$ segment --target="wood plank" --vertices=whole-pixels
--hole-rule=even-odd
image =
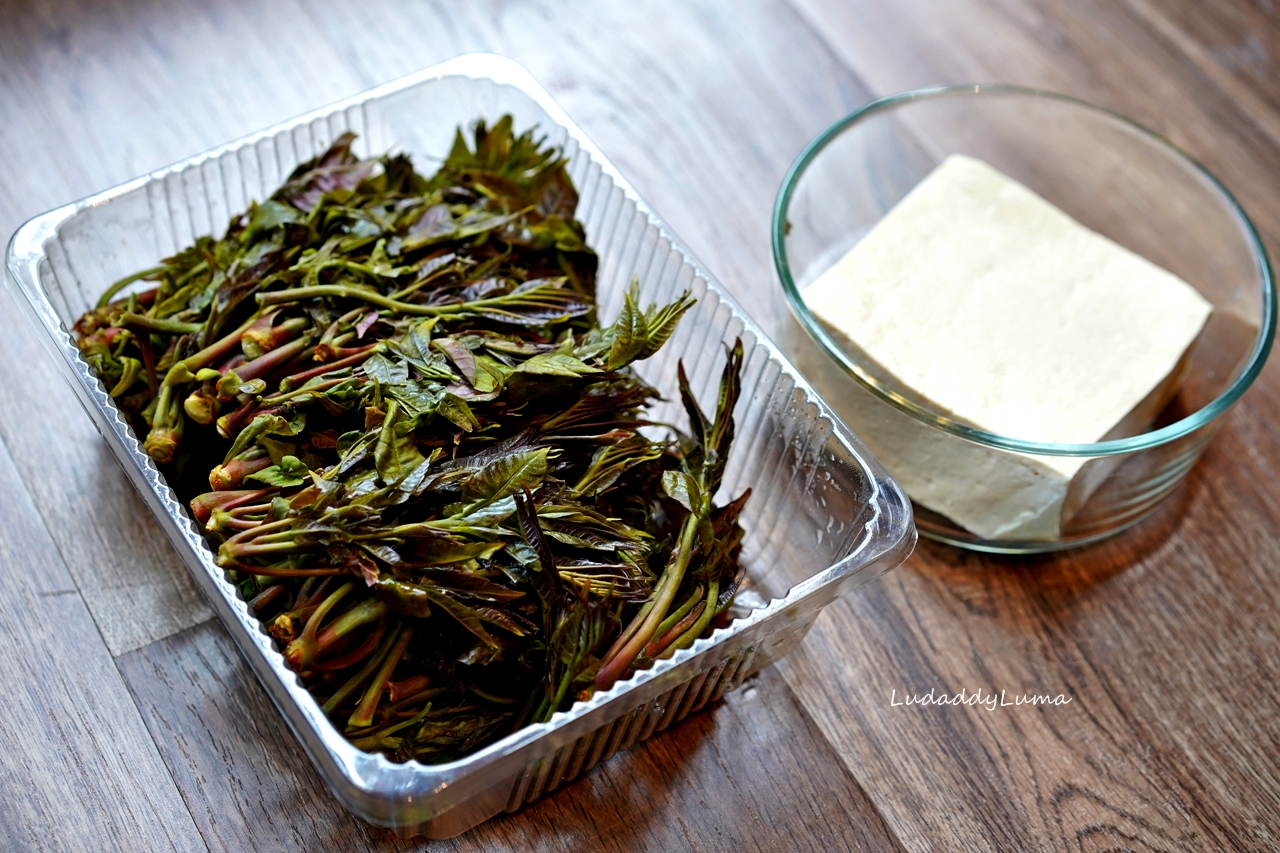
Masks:
[[[7,7],[0,38],[0,158],[15,167],[0,173],[0,233],[10,234],[24,219],[289,115],[360,88],[348,76],[298,73],[279,51],[304,50],[310,33],[267,16],[261,30],[233,22],[226,39],[245,41],[278,31],[282,36],[258,47],[255,70],[274,83],[247,99],[223,83],[234,78],[235,52],[201,52],[197,47],[220,23],[216,9],[191,16],[194,5],[51,2]],[[0,435],[10,446],[19,469],[112,654],[120,654],[210,618],[212,614],[168,542],[124,476],[26,322],[20,323],[0,340]],[[176,75],[168,66],[171,49],[201,60]],[[183,87],[197,74],[213,84],[194,94]],[[322,54],[315,57],[318,68],[342,68]],[[13,317],[16,309],[5,295],[0,310]]]
[[[1232,96],[1246,89],[1237,71],[1208,74],[1185,49],[1196,38],[1185,33],[1171,41],[1169,28],[1158,23],[1168,14],[1148,0],[1118,3],[1101,0],[962,0],[946,3],[923,0],[890,4],[863,1],[831,4],[809,0],[788,0],[826,39],[832,50],[879,95],[941,82],[1010,82],[1067,93],[1115,109],[1161,132],[1205,163],[1240,199],[1273,247],[1280,244],[1280,207],[1275,166],[1280,159],[1275,110],[1257,110],[1260,96],[1244,104]]]
[[[451,850],[610,851],[666,850],[749,851],[900,850],[859,788],[799,710],[777,673],[768,671],[714,707],[601,766],[579,780],[512,815],[504,815],[438,847]],[[332,797],[221,626],[211,621],[118,658],[118,663],[210,850],[408,849],[420,846],[354,819]]]
[[[832,609],[811,643],[781,669],[800,700],[847,761],[857,762],[859,779],[906,848],[916,850],[986,847],[1062,850],[1126,844],[1137,850],[1263,849],[1280,824],[1280,794],[1267,770],[1280,756],[1275,619],[1276,592],[1269,578],[1280,552],[1273,534],[1278,519],[1258,493],[1229,498],[1227,465],[1213,457],[1198,469],[1177,503],[1124,539],[1075,554],[1035,559],[994,559],[957,553],[930,542],[885,583]],[[1071,704],[1054,707],[895,707],[908,694],[973,692],[1065,694]],[[1219,458],[1241,448],[1229,431],[1210,453]]]
[[[1280,16],[1276,9],[1244,3],[1216,4],[1177,2],[1154,3],[1149,0],[1125,0],[1132,12],[1195,65],[1196,71],[1209,79],[1256,122],[1273,141],[1280,141],[1280,26]]]
[[[1279,766],[1276,591],[1269,579],[1280,552],[1276,424],[1280,384],[1274,364],[1230,417],[1205,458],[1172,503],[1134,531],[1102,546],[1057,556],[1026,559],[984,557],[924,543],[909,563],[884,583],[834,608],[799,655],[781,667],[795,694],[850,765],[907,849],[1260,849],[1273,843],[1280,820],[1280,795],[1264,768]],[[824,4],[793,0],[813,25],[878,94],[938,81],[1001,80],[1058,89],[1111,106],[1165,132],[1207,162],[1243,200],[1270,240],[1280,237],[1276,147],[1266,92],[1223,68],[1207,73],[1214,55],[1164,18],[1164,5],[968,0],[947,4],[929,2]],[[895,707],[904,695],[978,690],[1065,695],[1071,704],[1046,707]]]
[[[8,450],[0,447],[0,616],[0,683],[4,684],[8,708],[0,728],[0,846],[9,851],[198,850],[206,849],[84,605],[19,479]]]
[[[123,653],[210,617],[212,613],[171,546],[64,381],[7,292],[0,296],[0,312],[16,320],[0,342],[0,437],[11,448],[20,471],[44,517],[57,548],[112,654]]]

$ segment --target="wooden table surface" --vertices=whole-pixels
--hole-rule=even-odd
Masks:
[[[1059,556],[1000,560],[923,542],[905,566],[827,610],[799,652],[711,708],[539,802],[445,843],[407,842],[350,817],[326,790],[7,295],[0,304],[0,680],[9,710],[0,717],[0,848],[7,850],[816,850],[1262,850],[1280,848],[1280,363],[1266,368],[1173,501],[1114,542]],[[1159,130],[1207,164],[1245,204],[1275,255],[1280,239],[1280,14],[1272,0],[805,0],[543,2],[363,0],[0,0],[0,233],[9,234],[27,217],[285,118],[465,51],[501,52],[525,64],[767,329],[779,329],[786,312],[772,276],[767,233],[772,197],[789,162],[817,130],[874,97],[930,82],[1003,81],[1055,89],[1111,107]],[[1065,693],[1067,706],[1005,708],[891,706],[891,693],[964,690]]]

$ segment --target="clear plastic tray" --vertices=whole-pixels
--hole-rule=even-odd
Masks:
[[[7,251],[8,282],[40,329],[73,389],[314,763],[343,804],[370,823],[437,838],[454,836],[497,813],[517,808],[711,701],[797,646],[823,605],[905,560],[916,540],[909,501],[853,435],[834,416],[772,343],[523,68],[502,57],[469,54],[257,133],[28,221],[13,237]],[[666,347],[641,372],[674,402],[676,360],[683,357],[695,395],[713,401],[727,343],[740,335],[746,348],[744,391],[737,410],[738,434],[720,498],[754,489],[743,518],[748,583],[739,597],[739,618],[707,638],[543,724],[529,726],[464,759],[443,765],[400,764],[357,750],[332,726],[223,574],[201,534],[73,344],[67,329],[109,283],[176,251],[201,234],[221,233],[231,216],[269,194],[299,162],[313,157],[344,131],[355,130],[362,154],[402,149],[426,170],[447,153],[455,126],[512,113],[519,128],[535,125],[568,156],[589,241],[600,255],[599,294],[602,318],[613,317],[632,273],[639,275],[643,300],[668,300],[687,287],[699,300]],[[658,417],[679,421],[678,404],[666,402]]]

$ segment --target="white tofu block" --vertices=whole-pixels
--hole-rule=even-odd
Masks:
[[[992,433],[1039,442],[1088,443],[1145,429],[1176,392],[1185,368],[1185,355],[1211,313],[1211,305],[1188,283],[1081,224],[1027,188],[980,161],[953,154],[914,188],[852,249],[803,292],[809,308],[842,345],[861,352],[873,373],[931,410]],[[896,420],[861,436],[915,500],[987,539],[1050,539],[1058,537],[1061,523],[1081,506],[1114,465],[1077,457],[1036,457],[985,448],[936,429],[903,425]],[[869,415],[847,418],[856,424]]]

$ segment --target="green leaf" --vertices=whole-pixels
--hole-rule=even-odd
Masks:
[[[337,438],[336,449],[340,457],[346,456],[350,451],[361,439],[365,438],[365,432],[358,430],[353,430],[344,433]]]
[[[431,218],[423,217],[426,221],[414,226],[404,240],[401,247],[402,252],[412,252],[445,242],[469,238],[495,230],[515,221],[528,212],[528,208],[505,214],[477,211],[469,213],[456,220],[452,218],[446,206],[439,205],[429,211],[443,211],[440,215]]]
[[[445,566],[478,558],[488,560],[498,551],[506,546],[507,542],[460,542],[460,540],[441,537],[433,539],[424,539],[413,551],[413,558],[431,566]]]
[[[481,394],[492,394],[502,390],[512,370],[494,358],[483,354],[476,354],[474,358],[476,370],[475,378],[471,382],[474,389]]]
[[[463,483],[463,493],[472,503],[470,509],[475,509],[513,495],[523,489],[533,489],[540,485],[548,471],[548,447],[515,452],[498,458],[491,464],[477,471]]]
[[[465,401],[434,383],[420,383],[412,380],[402,385],[387,387],[386,392],[389,397],[397,401],[413,416],[420,418],[437,415],[445,419],[464,432],[471,432],[480,428],[480,423]]]
[[[468,404],[459,397],[446,391],[441,393],[435,410],[446,419],[465,432],[471,432],[479,428],[480,424]]]
[[[472,570],[455,566],[432,567],[409,570],[415,573],[414,581],[422,585],[446,591],[455,596],[497,603],[514,601],[525,596],[525,592],[499,583]],[[496,551],[502,547],[502,543],[479,543],[487,546],[487,550]]]
[[[432,413],[436,410],[442,388],[437,383],[410,381],[399,385],[389,386],[382,390],[386,397],[398,401],[411,416],[419,416]]]
[[[302,222],[303,214],[295,207],[273,200],[269,200],[260,204],[253,204],[250,209],[249,220],[241,239],[246,244],[253,242],[284,224]]]
[[[523,637],[537,629],[535,625],[513,610],[493,605],[478,605],[472,609],[480,618],[519,637]]]
[[[595,307],[590,298],[564,286],[566,282],[565,278],[531,279],[507,294],[466,303],[474,313],[489,319],[510,324],[528,326],[539,326],[587,314]]]
[[[720,484],[735,430],[733,412],[741,391],[741,373],[744,355],[741,339],[737,339],[733,347],[728,349],[727,358],[720,384],[716,414],[706,441],[706,471],[703,478],[708,494],[714,494]]]
[[[288,455],[282,457],[280,463],[256,472],[244,479],[263,483],[269,486],[291,487],[301,485],[308,481],[309,470],[306,465],[294,456]]]
[[[278,415],[270,414],[259,415],[237,435],[222,464],[227,463],[253,444],[259,435],[268,434],[282,435],[287,437],[299,434],[305,426],[305,413],[297,412],[288,419]]]
[[[441,536],[424,539],[415,544],[413,551],[413,559],[429,566],[441,566],[464,562],[475,559],[490,559],[495,552],[507,546],[505,541],[489,542],[469,542],[451,537]]]
[[[677,364],[678,384],[681,400],[689,419],[692,435],[699,448],[700,453],[706,442],[707,436],[711,429],[711,423],[699,406],[690,388],[682,359]]]
[[[258,437],[258,443],[264,447],[268,452],[272,460],[273,464],[278,465],[282,464],[282,459],[296,455],[298,449],[295,445],[273,439],[265,435]]]
[[[539,204],[542,214],[549,215],[565,209],[572,215],[572,206],[576,206],[576,192],[570,199],[562,185],[569,182],[564,173],[565,161],[556,149],[542,146],[546,139],[536,138],[532,129],[517,136],[514,132],[512,116],[506,115],[490,128],[482,119],[474,129],[474,153],[460,129],[456,135],[453,147],[440,172],[432,182],[432,186],[441,186],[451,182],[479,184],[495,195],[514,196],[523,204]]]
[[[363,369],[366,376],[384,386],[403,385],[408,381],[408,364],[404,361],[390,359],[380,353],[376,353],[364,362]]]
[[[420,464],[406,475],[396,486],[396,491],[388,498],[392,504],[399,504],[420,496],[425,491],[424,487],[429,477],[431,467],[443,456],[443,449],[436,448]]]
[[[569,354],[556,352],[539,354],[528,359],[516,368],[516,372],[532,374],[574,377],[603,372],[599,369],[589,366],[579,359]]]
[[[617,370],[635,361],[649,358],[663,346],[674,332],[681,318],[696,302],[687,290],[675,301],[660,308],[651,304],[646,311],[641,312],[638,303],[639,281],[637,277],[633,277],[630,287],[624,296],[624,305],[618,318],[605,336],[612,339],[606,363],[609,370]]]
[[[541,602],[544,637],[549,639],[553,634],[561,591],[561,585],[553,554],[546,540],[533,502],[528,492],[523,490],[514,495],[519,525],[527,543],[537,557],[536,564],[522,563],[525,577],[534,588]]]
[[[572,490],[584,496],[599,495],[612,487],[624,473],[634,467],[652,462],[662,457],[663,449],[660,445],[652,444],[632,432],[634,438],[600,448],[594,454],[590,464]]]
[[[265,433],[292,437],[300,434],[305,427],[306,417],[304,412],[298,411],[291,415],[288,419],[278,418],[272,421],[264,431]]]
[[[474,635],[486,645],[495,650],[502,649],[502,643],[490,634],[484,627],[482,618],[475,610],[443,592],[425,587],[426,594],[434,604],[454,618],[457,622]]]
[[[668,470],[663,472],[662,485],[665,493],[691,513],[699,513],[702,505],[702,496],[697,483],[689,474],[678,470]]]
[[[488,537],[506,534],[502,527],[515,511],[514,499],[510,496],[480,508],[475,508],[463,503],[450,504],[445,506],[442,511],[447,517],[433,524],[437,527],[461,535]]]
[[[405,417],[397,400],[391,400],[374,449],[375,466],[382,482],[390,486],[397,485],[424,462],[425,458],[417,448],[414,438],[414,421]]]
[[[395,566],[400,565],[403,561],[399,554],[395,549],[388,545],[382,545],[370,542],[361,542],[360,547],[375,557],[389,565]],[[370,571],[372,570],[367,568],[369,564],[365,563],[366,570]]]
[[[459,370],[467,381],[475,385],[477,371],[475,359],[472,353],[461,341],[453,337],[445,337],[432,340],[431,344],[445,354]]]
[[[449,368],[443,356],[430,350],[431,330],[440,318],[432,317],[418,323],[397,337],[384,341],[388,348],[416,370],[422,378],[429,380],[450,381],[457,378]]]
[[[647,334],[647,325],[637,303],[638,295],[638,278],[633,277],[631,285],[624,295],[624,304],[618,317],[611,328],[612,340],[607,360],[607,364],[610,370],[615,370],[633,360],[642,347]]]
[[[374,583],[375,594],[393,610],[408,616],[429,618],[432,606],[438,607],[453,618],[463,627],[492,649],[500,650],[503,645],[484,628],[482,617],[472,609],[438,588],[399,581],[383,576]]]
[[[646,535],[616,519],[607,518],[583,505],[573,505],[572,512],[556,512],[564,506],[547,505],[539,509],[539,519],[547,536],[572,546],[596,551],[641,553],[647,551]]]

